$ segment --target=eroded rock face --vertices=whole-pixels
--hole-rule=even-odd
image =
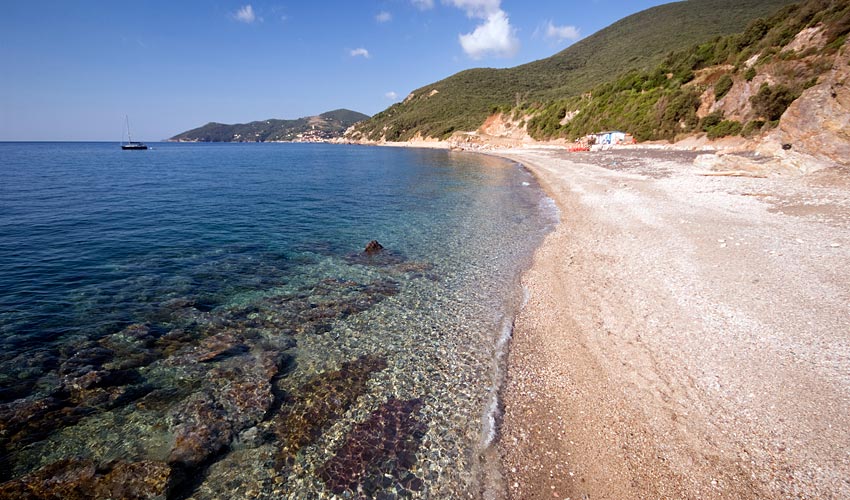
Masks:
[[[420,490],[424,481],[409,472],[417,460],[416,453],[427,428],[418,415],[423,403],[421,399],[401,400],[392,398],[383,404],[365,421],[356,425],[346,438],[345,442],[335,455],[316,472],[331,491],[339,495],[355,495],[373,498],[379,491],[389,491],[402,494]]]
[[[767,136],[759,148],[760,153],[780,156],[784,163],[792,165],[804,173],[836,165],[850,165],[850,42],[847,42],[839,52],[833,64],[833,70],[824,74],[818,84],[804,91],[800,98],[793,102],[783,114],[778,128]],[[782,144],[790,144],[793,148],[783,151]]]
[[[64,459],[44,467],[21,478],[3,483],[0,487],[0,498],[11,500],[27,500],[42,499],[83,500],[107,498],[134,500],[161,498],[166,498],[172,479],[172,470],[166,463],[150,461],[130,462],[116,461],[105,464],[98,464],[91,460],[71,459]]]

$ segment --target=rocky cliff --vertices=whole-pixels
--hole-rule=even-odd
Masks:
[[[845,42],[840,51],[835,55],[831,70],[825,72],[814,86],[804,91],[800,97],[791,104],[782,116],[778,127],[764,138],[758,148],[759,152],[778,156],[787,164],[791,165],[805,173],[820,168],[836,165],[850,167],[850,42]]]

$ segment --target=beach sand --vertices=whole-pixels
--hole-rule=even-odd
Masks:
[[[850,172],[831,169],[803,177],[763,178],[708,176],[692,163],[697,153],[643,150],[573,153],[550,149],[518,149],[497,154],[522,163],[534,172],[561,210],[561,222],[535,254],[533,266],[522,279],[529,301],[516,319],[503,395],[504,415],[499,444],[510,499],[576,498],[850,498],[850,181]]]

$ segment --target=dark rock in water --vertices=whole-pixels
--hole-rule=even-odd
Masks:
[[[791,150],[793,146],[789,143],[785,143],[783,144],[782,145],[782,149],[785,150]]]
[[[50,424],[54,419],[55,414],[64,407],[64,402],[59,398],[50,396],[42,398],[21,399],[13,402],[0,405],[0,435],[3,441],[17,442],[22,441],[28,441],[27,437],[31,434],[41,435],[42,427],[41,422],[46,421],[44,426],[48,427],[45,434],[56,427]]]
[[[266,352],[258,357],[247,355],[228,358],[226,362],[208,372],[206,378],[207,389],[193,394],[184,402],[173,408],[169,415],[176,438],[175,443],[167,462],[191,468],[199,465],[228,446],[239,432],[255,425],[261,421],[273,402],[271,379],[277,374],[281,360],[279,354]]]
[[[197,334],[182,328],[175,328],[157,340],[156,345],[157,350],[165,357],[170,356],[186,346],[197,340]]]
[[[169,409],[185,396],[184,392],[178,389],[172,388],[165,388],[153,390],[135,403],[138,409],[143,410],[161,413],[165,413]]]
[[[62,459],[21,478],[0,484],[0,498],[12,500],[52,499],[73,500],[108,498],[133,500],[165,498],[169,491],[172,479],[172,469],[162,462],[147,461],[135,462],[116,461],[101,465],[90,460],[76,459]]]
[[[375,498],[380,490],[394,486],[397,490],[419,491],[423,486],[422,480],[409,472],[417,460],[415,454],[427,429],[426,425],[419,420],[418,414],[423,404],[421,399],[400,400],[392,398],[383,404],[365,421],[356,425],[349,434],[336,455],[318,469],[317,473],[331,491],[338,495],[356,495],[359,489],[369,498]]]
[[[93,344],[79,347],[73,354],[63,362],[59,368],[59,374],[68,377],[76,377],[83,376],[112,359],[114,354],[112,350],[98,345]]]
[[[85,417],[98,410],[87,406],[76,406],[68,400],[66,394],[58,393],[47,397],[23,399],[0,406],[0,446],[8,453],[45,438],[56,429],[75,424]]]
[[[149,328],[144,325],[133,325],[96,343],[89,340],[68,344],[59,349],[61,357],[42,357],[40,361],[45,366],[48,361],[54,365],[55,371],[52,375],[53,386],[43,394],[20,399],[0,405],[0,445],[4,446],[8,454],[30,443],[41,440],[57,429],[75,424],[84,417],[102,411],[125,405],[147,394],[151,389],[135,367],[140,363],[131,362],[128,366],[116,361],[117,353],[144,351],[146,346],[153,342]],[[150,358],[146,358],[142,364],[150,363]]]
[[[120,498],[124,499],[166,497],[172,478],[172,469],[162,462],[147,461],[137,462],[119,462],[110,464],[111,469],[103,475],[103,480],[95,482],[95,498]]]
[[[98,343],[103,347],[112,351],[113,359],[103,365],[106,369],[125,369],[143,367],[153,362],[160,356],[154,348],[157,336],[148,324],[133,324],[114,334],[101,339]]]
[[[63,389],[43,397],[31,397],[0,405],[0,445],[8,452],[12,452],[34,442],[42,440],[58,429],[75,424],[85,417],[99,412],[126,405],[148,394],[153,388],[147,385],[136,371],[94,371],[69,380]]]
[[[53,348],[35,351],[28,351],[6,360],[0,361],[0,374],[6,375],[0,378],[0,403],[13,401],[17,399],[26,397],[31,394],[37,385],[43,385],[45,381],[45,375],[56,370],[59,365],[59,358]]]
[[[344,280],[326,279],[311,287],[302,289],[300,294],[268,297],[244,310],[231,311],[227,319],[246,328],[265,329],[273,329],[282,334],[293,335],[305,333],[324,333],[331,330],[334,322],[364,311],[386,298],[399,292],[399,284],[391,280],[380,280],[365,284]]]
[[[278,467],[290,465],[300,449],[318,439],[335,421],[339,419],[366,389],[366,384],[371,374],[386,368],[386,359],[375,356],[363,356],[355,360],[343,363],[339,370],[325,372],[318,375],[298,389],[296,393],[286,395],[282,402],[283,406],[280,412],[272,421],[273,431],[280,443],[277,457]]]
[[[175,428],[176,439],[175,444],[168,458],[169,463],[190,467],[194,467],[202,463],[211,455],[218,452],[230,443],[233,437],[233,430],[222,407],[213,398],[213,394],[204,392],[194,394],[175,411],[174,420],[179,422]]]
[[[385,248],[376,240],[372,240],[366,245],[365,250],[365,254],[374,254],[380,252]]]
[[[62,385],[64,389],[74,394],[95,388],[102,387],[107,387],[137,383],[142,380],[137,370],[99,370],[95,369],[81,374],[77,376],[67,376],[62,378]],[[84,397],[77,397],[76,399],[84,403]]]
[[[224,331],[203,339],[195,352],[190,355],[199,362],[208,362],[219,361],[230,356],[244,353],[248,350],[244,336],[237,331],[228,329]]]

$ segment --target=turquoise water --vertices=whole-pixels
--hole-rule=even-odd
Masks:
[[[554,210],[529,173],[514,163],[490,157],[442,151],[307,144],[157,144],[149,151],[125,151],[107,143],[0,143],[0,453],[0,477],[10,492],[48,477],[78,477],[82,469],[97,471],[84,482],[105,488],[118,478],[140,490],[162,486],[132,483],[133,473],[162,479],[169,498],[480,497],[485,490],[501,488],[492,464],[485,459],[493,434],[491,419],[503,345],[521,294],[518,277],[555,218]],[[375,238],[386,248],[376,255],[363,254],[364,245]]]

